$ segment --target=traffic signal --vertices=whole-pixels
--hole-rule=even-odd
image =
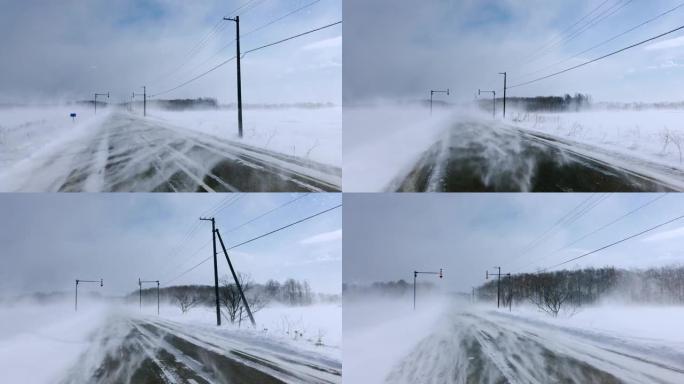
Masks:
[[[440,267],[439,277],[440,279],[443,278],[443,273],[441,268]]]

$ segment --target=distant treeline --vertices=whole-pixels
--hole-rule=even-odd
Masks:
[[[640,270],[627,270],[610,267],[602,268],[587,268],[581,270],[518,274],[508,278],[501,278],[502,297],[505,304],[512,298],[514,304],[529,301],[536,303],[543,302],[555,302],[558,307],[568,303],[576,306],[595,303],[604,298],[616,299],[630,303],[669,304],[684,304],[684,267],[673,266]],[[492,280],[476,289],[477,299],[496,300],[497,290],[497,280]]]
[[[515,109],[530,112],[553,111],[553,112],[568,111],[577,111],[588,108],[591,104],[591,97],[587,94],[576,93],[574,96],[567,94],[563,96],[548,96],[526,97],[506,97],[506,105],[507,109]],[[492,107],[492,99],[482,98],[478,99],[478,104],[480,108],[490,111]],[[503,106],[503,99],[497,96],[496,103],[496,107],[499,112]]]
[[[265,303],[275,302],[290,305],[308,305],[323,302],[337,302],[341,299],[339,295],[331,294],[313,293],[307,281],[288,279],[281,283],[275,280],[269,280],[264,284],[254,283],[248,278],[241,278],[241,284],[248,300],[255,298]],[[189,297],[198,302],[199,305],[213,305],[215,301],[214,287],[209,285],[184,285],[160,288],[160,301],[174,303],[178,297]],[[157,288],[148,286],[142,289],[142,297],[145,303],[156,302]],[[224,292],[232,292],[234,286],[231,279],[226,278],[221,280],[220,295]],[[126,295],[126,301],[133,302],[139,300],[139,291],[137,290]]]
[[[381,282],[375,282],[371,284],[353,284],[343,283],[343,295],[346,297],[358,295],[361,296],[369,295],[398,297],[413,293],[413,284],[402,279],[397,281]],[[422,291],[431,290],[435,288],[434,284],[430,282],[418,282],[416,285],[418,290]]]

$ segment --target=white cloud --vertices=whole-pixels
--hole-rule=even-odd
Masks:
[[[684,36],[679,37],[665,40],[648,45],[644,48],[647,50],[664,50],[668,49],[677,48],[684,46]]]
[[[641,241],[649,242],[658,241],[670,240],[682,237],[684,237],[684,227],[680,227],[674,229],[660,232],[645,238]]]
[[[337,49],[342,46],[342,35],[339,36],[321,40],[313,43],[307,44],[300,49],[306,51],[309,50],[318,50],[334,48]]]
[[[340,241],[342,238],[342,229],[338,229],[333,231],[321,233],[304,239],[300,241],[300,244],[306,245],[322,243],[336,241]]]

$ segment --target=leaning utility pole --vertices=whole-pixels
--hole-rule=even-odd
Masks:
[[[242,108],[241,85],[241,72],[240,61],[241,59],[240,44],[239,15],[234,18],[228,18],[224,17],[223,20],[234,21],[236,24],[236,52],[237,74],[237,96],[238,118],[238,129],[239,137],[242,138],[243,136]]]
[[[493,116],[495,119],[495,105],[496,93],[494,90],[490,91],[486,91],[478,89],[478,95],[480,95],[482,93],[492,93],[493,95]]]
[[[239,293],[248,315],[253,326],[255,327],[256,325],[254,318],[247,301],[245,296],[241,285],[237,275],[230,260],[225,246],[221,236],[218,227],[215,231],[216,236],[218,237],[219,241],[224,253],[236,285],[238,289]]]
[[[213,253],[214,270],[215,286],[215,298],[216,306],[217,326],[221,325],[220,309],[219,292],[218,278],[217,263],[216,240],[215,234],[216,230],[215,225],[215,218],[211,217],[212,218],[200,218],[201,221],[211,221],[212,225],[212,231]]]
[[[106,96],[108,100],[109,98],[109,92],[105,93],[107,94],[103,93],[95,93],[94,96],[94,105],[95,115],[97,112],[97,97],[100,96]]]
[[[76,279],[75,282],[75,311],[77,311],[78,305],[78,287],[79,283],[97,283],[99,282],[101,287],[103,286],[103,278],[99,281],[94,280],[84,280]]]
[[[430,93],[430,113],[432,116],[433,104],[433,94],[436,93],[446,93],[447,97],[449,94],[449,88],[446,89],[448,90],[431,90]]]
[[[440,268],[439,272],[428,272],[414,271],[414,278],[413,289],[414,293],[413,302],[413,308],[415,311],[416,305],[416,281],[418,274],[430,274],[439,275],[439,279],[443,278],[443,272],[441,268]]]
[[[156,283],[157,287],[157,313],[159,316],[159,303],[160,299],[159,290],[159,280],[150,281],[146,281],[142,280],[139,277],[140,297],[140,308],[141,306],[142,299],[141,290],[141,285],[144,283]]]
[[[498,74],[502,74],[504,76],[503,99],[503,117],[505,120],[506,106],[506,100],[507,80],[507,73],[505,72],[501,72]]]

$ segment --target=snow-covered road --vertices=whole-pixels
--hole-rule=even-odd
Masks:
[[[437,329],[417,344],[411,352],[395,365],[386,379],[387,383],[597,383],[684,383],[684,350],[680,347],[660,341],[561,326],[538,320],[491,311],[471,311],[455,310],[443,319]]]
[[[169,123],[144,118],[122,111],[114,111],[100,123],[68,141],[52,146],[14,165],[0,176],[0,190],[8,191],[338,191],[341,187],[341,169],[304,159],[278,153],[174,126]]]
[[[297,348],[290,344],[256,335],[235,332],[198,325],[183,324],[151,317],[133,318],[122,315],[112,317],[96,332],[90,347],[76,366],[72,368],[63,383],[97,382],[102,383],[235,383],[341,383],[342,363],[325,355]]]
[[[445,131],[437,142],[427,149],[413,166],[397,176],[387,189],[402,191],[581,191],[668,191],[684,189],[684,174],[681,170],[635,159],[625,154],[612,152],[586,144],[497,124],[493,125],[474,120],[454,123]]]

